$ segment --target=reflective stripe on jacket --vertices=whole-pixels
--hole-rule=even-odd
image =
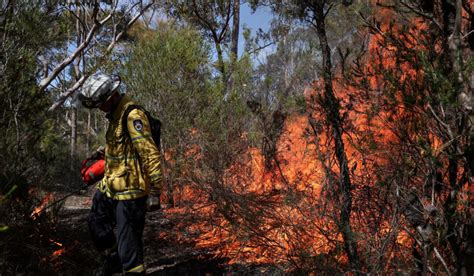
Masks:
[[[152,138],[150,126],[146,114],[142,111],[138,109],[133,109],[129,114],[127,120],[128,134],[123,131],[121,121],[125,111],[129,105],[134,104],[128,96],[123,96],[119,104],[112,114],[109,114],[110,123],[106,135],[105,160],[106,160],[105,173],[103,180],[99,185],[99,189],[111,198],[118,200],[125,200],[139,198],[148,195],[152,187],[155,189],[161,189],[161,181],[160,158],[159,152]]]

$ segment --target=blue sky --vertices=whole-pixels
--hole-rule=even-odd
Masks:
[[[240,16],[239,45],[239,56],[241,56],[244,48],[244,44],[243,31],[244,26],[252,30],[252,35],[255,35],[256,31],[260,28],[265,31],[269,29],[271,21],[273,17],[271,10],[267,7],[259,7],[254,13],[251,9],[247,4],[242,4],[240,12],[241,12]]]

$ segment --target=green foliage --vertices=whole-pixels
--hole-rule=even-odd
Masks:
[[[467,60],[465,66],[466,71],[466,75],[468,75],[474,71],[474,57],[470,56]]]
[[[190,28],[176,29],[170,25],[161,24],[154,36],[139,42],[130,52],[130,60],[125,64],[122,75],[128,91],[132,95],[160,118],[164,123],[163,134],[164,140],[171,147],[181,143],[180,139],[185,138],[194,122],[199,116],[200,111],[204,109],[214,95],[208,90],[210,73],[208,66],[209,47],[204,44],[199,34]]]
[[[267,62],[256,68],[255,73],[260,78],[255,78],[255,89],[252,97],[273,110],[277,108],[284,107],[285,111],[293,111],[302,110],[305,104],[301,105],[301,100],[305,86],[313,80],[317,74],[317,50],[314,43],[314,37],[309,36],[310,30],[302,28],[292,29],[278,44],[275,52],[267,56]]]
[[[232,65],[230,63],[228,66],[232,66],[232,89],[231,93],[235,93],[247,97],[251,93],[253,88],[252,85],[252,79],[255,74],[255,70],[253,69],[253,65],[252,60],[250,56],[245,54],[238,60]]]
[[[228,72],[229,68],[225,64],[225,59],[224,55],[231,41],[231,36],[230,25],[232,14],[233,1],[213,0],[191,1],[175,0],[173,1],[167,1],[166,8],[169,14],[181,21],[193,26],[202,33],[203,37],[213,44],[217,57],[217,61],[213,64],[215,68],[219,73],[224,83],[226,83],[230,76]],[[222,93],[227,95],[227,86],[224,84]]]
[[[2,155],[0,159],[0,205],[1,263],[0,274],[21,274],[31,268],[31,264],[40,264],[40,259],[36,253],[44,249],[34,234],[41,233],[41,240],[47,240],[51,231],[50,224],[46,222],[35,224],[30,217],[32,207],[37,205],[32,187],[40,187],[46,190],[70,173],[64,170],[55,174],[50,169],[60,168],[66,158],[62,154],[67,144],[63,137],[56,117],[46,111],[51,104],[50,95],[37,93],[37,83],[43,68],[38,61],[60,46],[64,45],[66,30],[69,26],[58,1],[47,1],[19,0],[3,2],[0,6],[0,85],[0,109],[2,114],[0,118],[0,127],[2,131],[0,141],[0,151]],[[31,247],[25,246],[27,236]],[[47,272],[49,267],[42,270]]]
[[[0,119],[0,125],[3,129],[0,147],[3,157],[0,163],[0,176],[3,180],[0,186],[1,194],[8,192],[15,184],[18,188],[15,193],[25,196],[28,183],[34,182],[36,177],[44,175],[42,160],[38,159],[42,153],[38,146],[44,134],[48,132],[43,123],[51,119],[51,115],[45,113],[50,102],[49,98],[43,95],[37,95],[36,79],[38,72],[37,61],[38,55],[60,44],[64,39],[64,24],[63,16],[55,9],[57,3],[49,1],[29,1],[23,0],[7,6],[0,30],[3,41],[1,54],[0,95],[2,99],[0,105],[3,115]]]
[[[173,161],[165,177],[176,185],[184,185],[180,182],[173,182],[175,178],[192,177],[194,183],[203,188],[212,183],[220,182],[216,177],[222,175],[231,163],[235,161],[235,156],[241,153],[246,142],[241,138],[248,120],[248,110],[243,101],[243,96],[249,89],[249,71],[252,67],[248,58],[244,58],[235,64],[234,69],[232,90],[224,98],[222,93],[224,86],[221,78],[212,74],[209,45],[204,41],[197,30],[187,27],[176,27],[171,23],[160,23],[154,35],[145,37],[125,54],[131,56],[125,65],[122,75],[128,91],[136,100],[154,113],[163,122],[162,137],[164,149],[173,152]],[[188,153],[190,149],[198,149],[197,154],[203,157],[200,162],[196,162],[196,155]]]
[[[176,155],[177,164],[168,177],[180,174],[180,167],[185,166],[183,156],[191,141],[191,132],[197,121],[206,120],[207,116],[202,116],[202,110],[213,110],[208,104],[214,96],[209,84],[210,72],[207,66],[209,50],[197,31],[189,28],[176,29],[172,24],[161,23],[156,32],[152,35],[143,38],[125,54],[131,56],[125,65],[121,75],[127,86],[127,93],[131,94],[138,103],[142,104],[162,121],[162,139],[164,147],[176,149]]]
[[[420,58],[422,62],[423,69],[425,73],[424,76],[424,80],[427,90],[432,90],[429,94],[429,99],[434,103],[440,103],[444,104],[451,105],[455,104],[456,99],[454,86],[450,76],[445,74],[445,68],[442,68],[442,66],[437,66],[430,62],[427,57],[429,53],[420,52]]]

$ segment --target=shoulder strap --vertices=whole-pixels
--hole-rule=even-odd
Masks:
[[[140,105],[132,104],[133,105],[129,105],[123,114],[121,120],[122,126],[122,130],[125,135],[130,142],[130,144],[133,148],[133,144],[131,142],[131,138],[130,133],[127,126],[129,113],[133,110],[136,109],[145,110]],[[126,154],[125,159],[125,164],[129,163],[128,162],[128,159]],[[134,152],[137,156],[138,154],[138,153],[134,148]],[[128,143],[126,143],[125,145],[127,148]]]

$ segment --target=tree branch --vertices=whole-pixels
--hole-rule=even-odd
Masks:
[[[96,68],[113,49],[116,43],[123,35],[138,19],[147,10],[156,2],[152,0],[152,2],[143,7],[137,15],[136,15],[129,21],[124,29],[112,39],[111,43],[108,46],[106,51],[99,60],[98,64],[92,67]],[[84,73],[82,77],[70,88],[64,92],[60,94],[58,98],[48,110],[49,111],[53,111],[66,101],[65,100],[73,94],[78,88],[82,86],[85,81],[90,75],[92,73]],[[113,13],[111,13],[103,20],[93,25],[93,27],[100,26],[104,24],[108,20],[112,17]],[[74,54],[70,56],[74,56],[77,57],[82,51],[76,50]],[[81,45],[81,46],[89,39],[88,44],[93,36],[89,37],[90,31],[85,41]]]
[[[271,41],[273,42],[270,42],[262,46],[257,47],[257,48],[253,49],[247,53],[249,54],[253,54],[263,49],[276,43],[276,41]]]
[[[88,46],[94,35],[97,30],[108,20],[113,16],[110,14],[100,22],[96,19],[94,24],[91,29],[88,33],[85,40],[82,43],[74,52],[59,64],[55,67],[50,75],[42,79],[39,86],[38,93],[42,93],[46,88],[59,74],[61,72],[77,58],[84,50]],[[94,8],[93,16],[95,19],[99,10],[99,6],[97,3]]]
[[[198,11],[197,5],[195,0],[193,0],[193,12],[200,22],[208,28],[211,32],[213,38],[216,43],[219,42],[220,42],[219,37],[216,32],[212,25],[203,17],[201,15]]]
[[[113,48],[115,45],[115,44],[126,32],[138,19],[138,18],[142,16],[144,12],[150,8],[155,2],[156,1],[153,1],[141,9],[139,13],[131,19],[124,29],[118,34],[117,34],[107,48],[107,52],[110,52]]]
[[[411,11],[420,16],[427,19],[432,21],[435,24],[439,30],[443,30],[443,29],[440,23],[432,16],[421,11],[415,7],[412,6],[404,1],[400,1],[400,3]]]
[[[454,136],[452,131],[449,125],[447,124],[443,121],[439,117],[436,113],[433,108],[429,103],[427,106],[428,108],[431,112],[433,116],[439,124],[443,126],[446,130],[450,139],[453,140],[454,140]]]
[[[230,1],[229,3],[226,16],[226,20],[221,32],[220,31],[219,37],[219,41],[222,41],[224,39],[227,32],[231,16],[230,17],[231,11],[231,6]]]
[[[73,86],[64,92],[60,94],[58,99],[56,101],[48,110],[49,111],[53,111],[57,108],[62,104],[63,104],[65,100],[73,94],[78,88],[82,86],[86,79],[89,77],[90,73],[85,73]]]
[[[441,262],[443,265],[448,275],[448,276],[452,275],[451,274],[446,262],[439,252],[435,246],[434,249],[433,247],[436,256]]]

